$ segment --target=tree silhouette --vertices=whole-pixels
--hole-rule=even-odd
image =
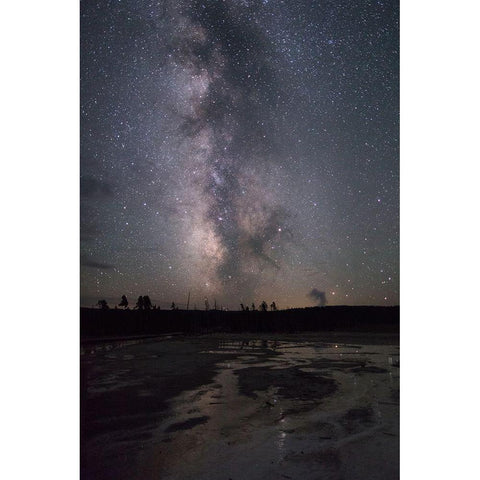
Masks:
[[[118,306],[124,307],[126,309],[128,306],[128,301],[126,296],[122,294],[121,301]]]
[[[108,310],[109,308],[108,304],[107,304],[106,300],[103,299],[98,301],[98,306],[103,310]]]
[[[175,302],[172,302],[171,306],[171,310],[176,310],[177,308],[175,304]]]
[[[139,296],[137,300],[136,306],[135,307],[136,309],[143,310],[144,308],[144,298],[141,296]]]
[[[240,304],[241,308],[241,311],[245,311],[245,307],[244,307],[243,303]]]
[[[271,311],[277,311],[277,308],[275,302],[273,301],[271,305],[270,304]]]
[[[268,308],[268,306],[266,302],[264,301],[263,300],[260,307],[261,309],[261,311],[266,312]]]
[[[144,296],[143,297],[143,305],[145,310],[151,310],[152,308],[152,304],[150,299],[148,295]]]
[[[253,303],[252,302],[251,310],[254,311],[256,310],[255,304]]]

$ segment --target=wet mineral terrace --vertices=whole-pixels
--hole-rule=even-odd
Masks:
[[[81,363],[81,478],[86,479],[207,479],[211,480],[300,479],[393,479],[399,477],[399,353],[398,336],[375,334],[316,334],[290,335],[224,335],[189,337],[161,337],[154,339],[93,344],[82,348]]]

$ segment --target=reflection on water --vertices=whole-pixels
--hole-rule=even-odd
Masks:
[[[151,336],[133,338],[103,339],[84,341],[80,347],[80,355],[83,356],[107,352],[113,349],[154,341],[163,340],[168,340],[174,337],[168,334],[167,335]]]
[[[100,353],[108,352],[114,349],[127,346],[141,343],[145,341],[144,339],[133,339],[131,340],[121,340],[106,342],[96,343],[88,345],[89,344],[85,344],[81,346],[80,351],[81,356],[88,355],[94,355]],[[117,358],[111,355],[107,358]]]
[[[125,392],[144,409],[138,409],[138,415],[154,417],[154,409],[169,383],[181,382],[179,369],[199,371],[198,365],[211,365],[212,376],[205,375],[205,383],[167,399],[168,407],[151,428],[151,441],[132,438],[131,444],[143,452],[141,462],[151,465],[137,476],[119,475],[118,480],[182,479],[225,480],[218,468],[219,462],[232,470],[232,478],[266,479],[281,478],[345,478],[327,466],[338,464],[337,451],[346,458],[353,452],[366,446],[362,452],[387,458],[391,453],[390,445],[398,440],[398,415],[399,349],[392,345],[360,345],[339,342],[340,338],[325,343],[325,337],[282,336],[267,338],[243,338],[239,335],[234,338],[209,337],[186,339],[179,342],[153,342],[148,345],[117,351],[118,347],[143,343],[146,339],[132,339],[85,346],[82,361],[91,366],[91,375],[88,379],[87,393],[94,402],[123,402]],[[117,454],[127,448],[125,443],[104,441],[106,437],[100,437],[99,443],[90,448],[92,452],[104,448],[101,458],[107,463],[113,461],[109,448]],[[123,434],[131,434],[131,416],[126,418]],[[141,427],[142,416],[136,434],[144,433]],[[359,339],[346,339],[353,343]]]
[[[221,350],[232,350],[236,352],[236,354],[238,350],[270,350],[275,351],[278,346],[278,342],[269,340],[220,340],[218,348]]]
[[[236,339],[219,339],[217,349],[202,351],[203,354],[226,354],[237,355],[230,368],[237,369],[245,368],[249,363],[261,367],[269,367],[273,369],[283,369],[291,367],[303,367],[302,372],[315,371],[315,369],[309,369],[309,365],[323,359],[327,362],[337,362],[337,368],[346,368],[347,362],[359,362],[357,365],[358,373],[364,374],[368,370],[373,373],[385,368],[389,371],[399,366],[399,351],[392,352],[392,346],[386,345],[367,345],[363,346],[347,344],[319,342],[299,342],[259,339],[240,340]],[[268,360],[258,363],[258,356],[268,356]],[[243,352],[251,354],[237,356]],[[367,358],[369,366],[365,364]]]
[[[389,356],[388,360],[389,364],[395,367],[399,367],[399,356],[397,355],[395,356]]]
[[[279,461],[281,461],[285,455],[285,442],[287,435],[287,433],[283,430],[279,430],[277,439],[277,443],[278,455]]]
[[[341,461],[350,461],[351,455],[373,455],[390,464],[397,462],[394,452],[398,434],[399,349],[391,345],[358,345],[336,341],[324,342],[325,337],[282,337],[266,339],[250,338],[231,338],[206,337],[183,340],[167,351],[166,342],[119,352],[114,347],[143,342],[134,340],[102,345],[105,359],[103,375],[88,385],[88,394],[96,399],[101,394],[122,401],[122,391],[114,398],[119,386],[129,387],[127,391],[141,398],[146,410],[155,404],[155,396],[160,396],[164,390],[155,387],[174,380],[180,366],[199,372],[199,359],[211,360],[212,376],[205,376],[205,383],[168,399],[168,409],[156,423],[150,443],[142,441],[142,462],[150,466],[136,476],[119,476],[117,480],[184,479],[224,480],[228,477],[253,479],[300,478],[307,480],[322,478],[354,478],[337,472]],[[132,366],[155,365],[150,384],[134,383],[141,380]],[[98,364],[98,358],[84,358],[88,362]],[[365,464],[370,467],[376,460],[368,459]],[[218,468],[219,463],[227,469],[228,474]],[[212,354],[224,356],[213,359]]]

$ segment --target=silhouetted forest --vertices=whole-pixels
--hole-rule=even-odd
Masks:
[[[112,337],[130,335],[151,335],[176,332],[191,334],[201,334],[217,332],[289,332],[324,331],[399,332],[399,307],[359,306],[334,306],[279,310],[273,307],[268,312],[266,304],[259,309],[236,311],[206,310],[180,310],[173,306],[171,310],[162,310],[151,307],[147,300],[148,308],[143,304],[142,308],[132,309],[105,309],[103,304],[98,308],[80,308],[80,331],[82,339],[107,336]]]

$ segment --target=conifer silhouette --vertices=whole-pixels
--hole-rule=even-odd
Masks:
[[[137,302],[135,308],[141,310],[145,309],[144,308],[144,300],[142,296],[139,296],[137,300]]]
[[[103,310],[108,310],[109,308],[108,304],[107,304],[106,300],[103,299],[98,301],[98,306]]]
[[[118,306],[123,307],[126,309],[128,306],[128,300],[126,296],[122,294],[121,301]]]
[[[150,299],[148,295],[147,296],[143,296],[143,307],[145,310],[149,310],[152,309],[152,304]]]

